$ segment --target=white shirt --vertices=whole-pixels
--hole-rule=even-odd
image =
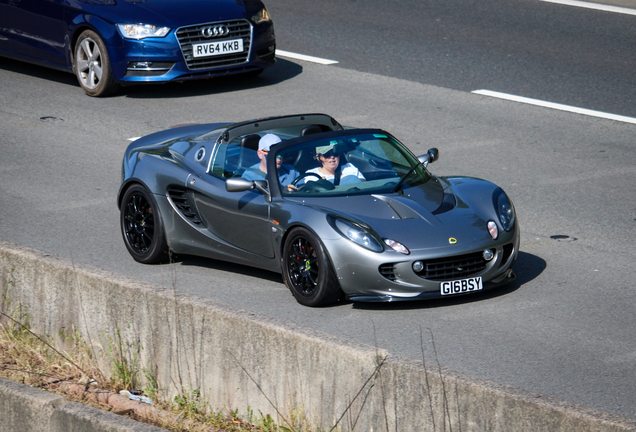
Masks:
[[[354,176],[361,180],[366,180],[362,173],[351,163],[347,163],[341,167],[341,179],[347,176]],[[320,171],[320,166],[306,171],[306,173],[314,173],[322,178],[334,183],[334,175],[327,175]],[[319,179],[314,176],[308,176],[303,180],[310,181],[316,181]]]

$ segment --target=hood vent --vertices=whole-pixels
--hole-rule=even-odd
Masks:
[[[449,211],[454,209],[457,204],[456,197],[452,194],[445,192],[443,196],[443,200],[440,206],[436,210],[431,213],[434,215],[438,215]]]
[[[383,195],[371,195],[375,198],[378,199],[386,204],[399,219],[412,219],[421,218],[425,219],[423,215],[415,210],[410,206],[406,204],[399,199]],[[407,203],[414,205],[415,203],[407,199]]]

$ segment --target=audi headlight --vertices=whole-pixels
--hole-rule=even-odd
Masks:
[[[510,200],[502,189],[498,188],[495,192],[493,196],[493,200],[497,213],[498,219],[505,231],[509,231],[514,225],[516,217],[514,206]]]
[[[261,10],[251,17],[251,20],[256,24],[260,24],[265,22],[269,22],[271,21],[271,17],[269,13],[266,8],[261,9]]]
[[[359,226],[339,218],[332,218],[332,224],[339,233],[353,242],[365,248],[374,252],[382,252],[384,248],[377,239],[363,228]]]
[[[149,37],[159,37],[157,38],[165,37],[170,32],[171,28],[167,27],[159,27],[154,25],[144,24],[132,24],[126,23],[124,24],[117,24],[117,27],[122,37],[129,39],[143,39]]]

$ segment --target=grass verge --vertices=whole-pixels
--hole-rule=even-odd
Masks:
[[[183,392],[171,401],[163,401],[151,373],[141,369],[136,358],[127,358],[118,332],[115,340],[111,340],[107,352],[113,373],[107,377],[100,370],[90,348],[74,328],[67,333],[60,333],[57,338],[41,336],[31,331],[28,316],[21,314],[19,308],[10,314],[0,311],[0,376],[24,384],[62,395],[69,400],[82,403],[172,431],[230,431],[235,432],[254,431],[273,432],[320,431],[303,414],[302,410],[294,409],[286,422],[294,426],[281,426],[269,416],[260,412],[256,413],[248,406],[244,416],[239,416],[239,410],[228,410],[224,412],[212,412],[198,389]],[[127,394],[119,394],[122,390],[128,392],[134,398],[147,397],[152,404],[130,399]],[[136,388],[141,381],[149,383],[142,391]],[[141,376],[145,376],[145,380],[140,380]]]

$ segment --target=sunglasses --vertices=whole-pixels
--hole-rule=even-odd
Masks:
[[[322,155],[325,158],[339,157],[340,155],[340,153],[337,153],[331,150],[326,153]]]
[[[266,155],[268,155],[269,151],[270,150],[258,150],[260,151]],[[277,154],[276,159],[282,159],[282,155],[278,155]]]

